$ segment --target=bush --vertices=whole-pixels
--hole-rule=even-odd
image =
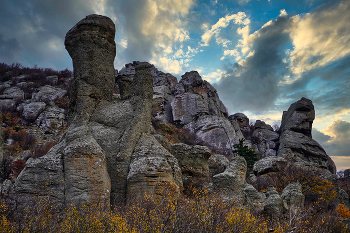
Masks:
[[[232,146],[236,149],[232,151],[234,152],[232,153],[236,153],[240,156],[244,157],[247,163],[247,167],[250,169],[252,169],[255,162],[259,160],[258,159],[257,155],[253,149],[248,148],[248,146],[243,145],[243,142],[246,140],[243,138],[239,140],[239,144],[236,144]]]
[[[47,153],[53,146],[57,144],[56,142],[49,142],[45,143],[46,144],[36,146],[34,150],[33,151],[33,158],[38,158],[43,156],[47,154]]]

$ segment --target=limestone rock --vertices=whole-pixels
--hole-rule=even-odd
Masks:
[[[61,97],[65,96],[67,93],[67,91],[63,89],[50,86],[51,85],[46,85],[39,88],[39,92],[37,93],[33,93],[32,96],[33,101],[49,103],[52,102],[58,98]]]
[[[273,218],[277,218],[281,217],[287,208],[281,197],[273,186],[270,186],[266,192],[266,198],[267,196],[266,203],[264,206],[264,210],[267,214]]]
[[[303,209],[304,207],[305,196],[303,195],[302,190],[302,185],[299,183],[291,183],[287,185],[282,192],[281,197],[287,204],[290,210],[291,209],[292,210],[297,208],[299,209]]]
[[[57,85],[58,81],[58,76],[56,75],[52,75],[54,76],[48,76],[47,75],[46,80],[49,85],[53,85],[51,86]]]
[[[171,104],[173,111],[173,121],[181,121],[182,124],[187,124],[196,119],[202,115],[211,115],[223,117],[227,117],[227,111],[225,107],[220,100],[215,89],[212,85],[207,82],[202,80],[201,76],[199,75],[197,71],[191,71],[184,74],[178,85],[175,86],[175,91],[176,95]]]
[[[127,64],[118,72],[117,81],[119,78],[119,76],[126,76],[132,80],[135,75],[135,67],[139,65],[145,64],[150,66],[150,72],[152,76],[153,80],[153,87],[154,91],[153,95],[152,112],[152,116],[157,119],[164,123],[172,123],[173,119],[171,103],[174,97],[173,92],[177,83],[178,83],[177,79],[172,75],[168,73],[166,74],[162,72],[157,69],[152,65],[146,62],[141,62],[135,61],[132,63]]]
[[[257,161],[254,165],[253,168],[254,173],[259,176],[270,172],[276,172],[283,171],[287,164],[287,160],[281,157],[273,156],[269,156]]]
[[[0,108],[3,109],[13,110],[16,109],[16,101],[10,96],[0,96]]]
[[[246,160],[243,157],[239,156],[234,158],[224,172],[216,175],[213,178],[214,191],[223,197],[224,199],[229,201],[234,200],[238,204],[243,204],[245,200],[245,196],[244,189],[246,183],[245,179],[247,168]]]
[[[192,146],[181,143],[177,143],[175,144],[170,144],[171,150],[170,148],[171,153],[177,160],[181,169],[182,175],[182,179],[185,189],[189,187],[191,184],[196,188],[200,189],[204,187],[209,181],[209,177],[210,173],[209,174],[208,160],[211,154],[208,148],[203,146],[197,146],[199,145]]]
[[[334,163],[324,150],[311,136],[312,125],[315,115],[314,107],[311,100],[304,98],[292,104],[283,114],[281,126],[280,144],[277,155],[285,158],[289,161],[306,166],[313,166],[329,170],[333,173],[337,172]]]
[[[25,167],[20,174],[16,180],[15,185],[15,191],[17,195],[17,207],[20,209],[29,206],[36,201],[35,197],[42,196],[47,196],[55,207],[59,207],[63,205],[65,200],[64,192],[65,188],[64,181],[65,176],[64,175],[63,160],[62,155],[58,151],[60,147],[60,143],[52,148],[47,154],[37,159],[30,158],[27,162]]]
[[[279,134],[273,131],[272,127],[269,125],[265,124],[265,122],[258,120],[257,120],[255,124],[255,129],[252,135],[252,139],[257,145],[259,153],[258,154],[260,159],[265,157],[272,156],[276,156],[279,143]]]
[[[31,103],[24,105],[22,115],[24,118],[26,120],[30,122],[34,122],[42,111],[45,109],[46,105],[44,102],[31,102]]]
[[[297,132],[286,130],[280,135],[280,144],[278,152],[278,156],[286,158],[289,161],[305,166],[313,166],[329,170],[335,174],[336,170],[334,163],[326,153],[322,147],[314,140],[308,136]]]
[[[252,209],[254,208],[260,212],[263,211],[263,207],[266,201],[266,197],[264,193],[261,193],[256,190],[253,186],[247,183],[246,183],[243,190],[246,196],[246,205],[247,205]]]
[[[56,106],[49,106],[37,117],[36,124],[37,125],[41,127],[50,127],[55,129],[56,128],[60,128],[64,126],[65,126],[66,121],[65,120],[65,110]]]
[[[303,97],[298,101],[294,103],[289,107],[288,111],[284,111],[283,113],[281,125],[280,129],[282,133],[286,130],[291,130],[295,132],[298,132],[311,137],[312,124],[314,119],[315,119],[315,113],[314,106],[311,100],[307,99]]]
[[[181,170],[176,159],[165,149],[160,145],[152,135],[148,134],[143,134],[140,139],[132,156],[129,173],[127,179],[128,184],[127,189],[127,198],[130,200],[136,199],[137,200],[142,198],[144,194],[157,194],[162,195],[165,189],[169,189],[168,185],[175,189],[175,194],[179,194],[180,190],[182,187]]]
[[[245,114],[241,113],[236,113],[232,115],[231,115],[228,117],[232,124],[236,124],[232,122],[237,122],[238,125],[240,130],[245,138],[248,139],[250,139],[250,132],[249,119]]]
[[[23,90],[22,90],[18,87],[13,87],[9,88],[5,90],[4,89],[3,95],[7,95],[12,97],[13,99],[18,100],[24,99],[24,94]]]
[[[208,164],[210,172],[210,177],[212,177],[217,174],[224,172],[226,168],[227,168],[229,164],[229,160],[223,155],[217,154],[213,154],[215,155],[211,155],[208,160]]]
[[[211,146],[210,149],[228,156],[232,155],[233,145],[239,143],[240,137],[236,133],[232,125],[229,120],[223,117],[212,115],[202,115],[197,120],[190,123],[184,126],[184,127],[189,129],[200,139],[206,144]]]

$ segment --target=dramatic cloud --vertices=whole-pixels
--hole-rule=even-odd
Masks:
[[[320,11],[313,13],[309,13],[302,17],[298,16],[292,17],[293,25],[290,31],[293,43],[294,49],[291,51],[290,56],[292,71],[295,74],[301,74],[304,72],[323,66],[346,56],[350,53],[350,47],[348,46],[350,42],[350,13],[350,1],[343,1],[336,5],[332,6],[328,9],[320,9]]]
[[[89,14],[95,13],[106,14],[113,18],[113,15],[106,5],[109,1],[81,0],[74,1],[66,0],[59,1],[47,0],[44,5],[43,2],[38,0],[19,0],[17,1],[2,1],[0,9],[0,31],[3,36],[2,41],[2,46],[4,41],[16,51],[15,57],[9,50],[11,57],[26,66],[34,66],[34,64],[43,67],[49,67],[59,69],[63,69],[67,67],[72,68],[72,64],[68,54],[65,50],[64,45],[64,39],[66,32],[80,20]],[[21,47],[21,52],[17,49]]]
[[[17,39],[13,38],[6,40],[4,40],[2,35],[0,33],[0,61],[3,62],[7,63],[9,64],[14,63],[19,61],[19,57],[21,50],[19,42],[18,43]]]
[[[285,29],[289,27],[291,21],[286,17],[279,17],[251,35],[249,40],[251,53],[245,59],[245,60],[235,64],[226,70],[226,76],[221,79],[217,84],[214,84],[226,106],[232,111],[261,111],[266,110],[273,106],[276,98],[279,94],[278,83],[281,78],[287,71],[287,66],[283,61],[284,55],[280,50],[288,43],[290,43],[290,38]]]
[[[152,61],[159,68],[171,72],[177,73],[181,72],[183,61],[179,61],[172,58],[169,54],[172,53],[174,48],[180,47],[182,43],[189,39],[189,33],[186,27],[186,17],[190,9],[194,4],[194,0],[166,0],[162,1],[148,0],[128,0],[119,4],[118,12],[122,15],[124,20],[123,29],[124,34],[127,41],[127,47],[123,55],[126,61],[140,60],[143,61]]]
[[[225,28],[232,22],[236,24],[241,24],[246,25],[250,23],[249,19],[244,12],[239,12],[236,14],[227,15],[224,17],[220,18],[216,24],[212,25],[210,29],[208,28],[202,36],[201,38],[202,40],[201,46],[209,46],[209,44],[213,37],[215,37],[217,45],[221,45],[226,48],[229,43],[230,45],[230,41],[225,38],[221,37],[220,34],[221,30]]]
[[[333,156],[350,156],[349,144],[350,140],[350,123],[346,121],[342,120],[336,120],[327,129],[322,132],[318,131],[317,129],[313,129],[313,137],[316,141],[320,143],[326,151],[328,155]]]

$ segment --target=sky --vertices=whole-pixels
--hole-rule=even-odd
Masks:
[[[272,125],[280,124],[283,111],[287,110],[290,104],[304,97],[311,99],[315,106],[316,118],[313,124],[313,138],[320,143],[335,162],[338,170],[350,167],[350,77],[350,0],[205,0],[23,0],[0,0],[0,61],[8,64],[18,62],[27,67],[36,66],[61,70],[67,68],[72,70],[72,61],[64,47],[64,37],[68,30],[88,14],[101,14],[110,17],[116,25],[116,47],[117,53],[114,64],[119,71],[124,65],[133,61],[147,61],[153,64],[161,71],[175,75],[179,80],[184,73],[196,69],[201,76],[216,88],[221,99],[230,113],[243,112],[252,120],[260,119]]]

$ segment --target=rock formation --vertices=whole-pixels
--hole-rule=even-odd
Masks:
[[[135,75],[129,86],[122,86],[123,99],[113,94],[115,77],[113,63],[115,55],[114,24],[108,17],[96,15],[89,15],[78,23],[67,33],[65,43],[67,49],[73,60],[74,72],[74,79],[70,95],[70,105],[68,123],[68,127],[57,145],[52,148],[46,155],[37,159],[31,159],[16,181],[15,188],[18,197],[17,202],[18,206],[23,206],[32,196],[43,195],[48,196],[53,203],[65,206],[71,204],[97,204],[105,208],[109,208],[110,204],[122,203],[127,198],[138,198],[145,193],[155,193],[160,185],[166,183],[174,184],[177,193],[182,186],[181,171],[176,159],[156,141],[154,137],[149,134],[153,93],[152,84],[151,66],[147,64],[141,64],[135,67]],[[44,186],[43,190],[37,189],[38,186]]]
[[[277,155],[285,158],[289,161],[305,166],[319,167],[320,168],[327,169],[334,174],[336,173],[335,164],[320,145],[314,140],[312,138],[311,132],[312,128],[312,124],[315,117],[315,111],[311,100],[304,98],[292,104],[287,111],[283,112],[281,127],[281,134],[279,140],[280,144]]]
[[[279,145],[279,134],[276,132],[274,132],[271,126],[267,124],[263,121],[257,120],[254,126],[256,128],[255,129],[252,135],[252,139],[256,144],[258,149],[258,153],[259,159],[261,159],[270,156],[276,156],[278,147]]]

